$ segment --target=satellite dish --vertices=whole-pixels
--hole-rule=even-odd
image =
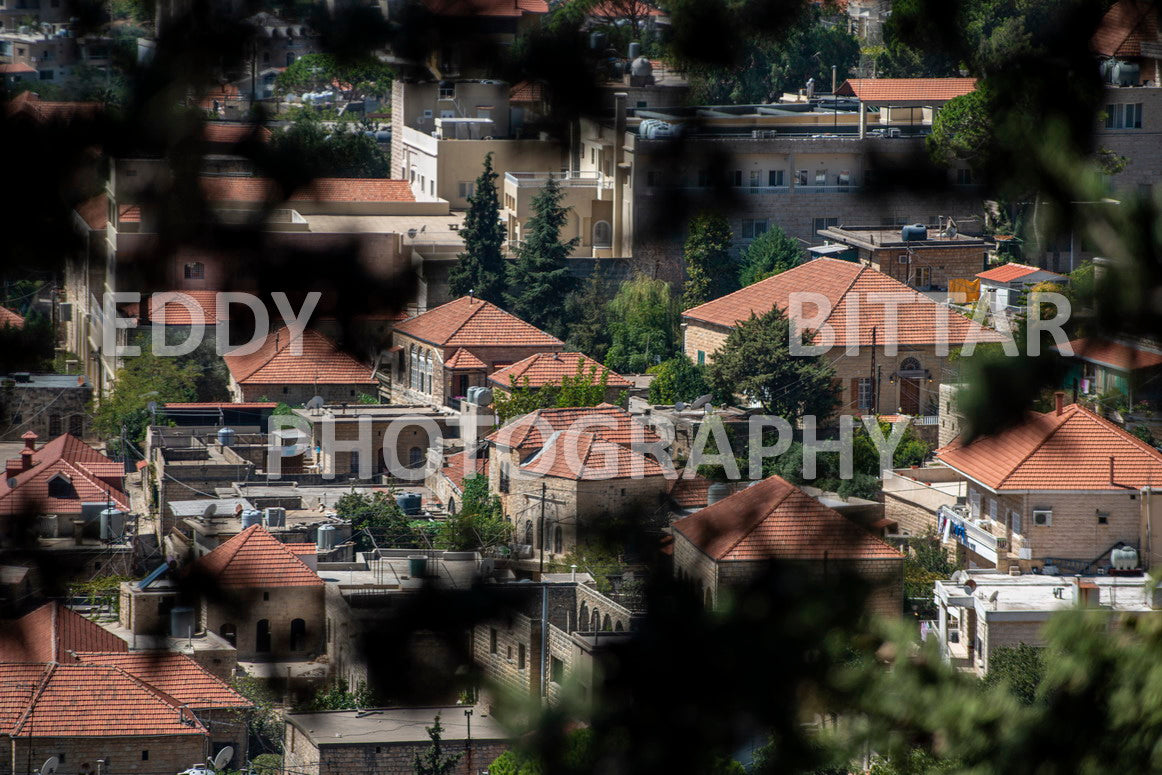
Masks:
[[[967,572],[961,569],[954,572],[951,577],[951,581],[955,584],[964,584],[968,577]]]
[[[216,512],[216,504],[212,502],[205,507],[202,513],[202,518],[207,519],[212,518]]]
[[[988,599],[990,603],[996,603],[999,596],[999,589],[990,595]]]
[[[40,775],[53,775],[56,773],[59,762],[58,757],[52,756],[45,761],[40,769]]]
[[[686,407],[685,402],[677,401],[674,405],[674,410],[679,412],[683,411]]]
[[[305,406],[308,411],[317,412],[321,412],[321,411],[325,405],[325,401],[323,397],[316,395],[307,402]]]
[[[212,762],[214,769],[219,770],[223,769],[233,757],[234,753],[234,750],[232,746],[226,746],[213,758]]]
[[[713,394],[706,394],[701,396],[700,396],[692,403],[691,403],[689,408],[694,409],[700,408],[710,402]]]

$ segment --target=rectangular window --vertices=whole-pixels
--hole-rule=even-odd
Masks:
[[[859,378],[858,391],[858,408],[862,411],[867,411],[872,408],[873,386],[873,380],[869,377]]]
[[[1127,104],[1111,104],[1106,106],[1105,129],[1133,129],[1142,128],[1142,103],[1131,103]]]
[[[837,176],[837,185],[844,187],[850,186],[851,175],[849,170],[842,170]]]
[[[705,365],[706,355],[704,351],[698,350],[696,353],[696,361],[697,365]]]
[[[518,669],[522,670],[526,668],[526,649],[524,643],[518,645]]]
[[[144,761],[148,761],[149,759],[149,751],[147,750],[142,750],[141,753],[141,760]]]
[[[50,70],[43,70],[39,73],[41,81],[53,80],[55,75],[54,71]]]
[[[749,183],[750,187],[757,187],[761,186],[761,170],[751,169],[749,176],[750,181]]]
[[[827,228],[838,226],[838,218],[832,217],[813,218],[813,231],[817,232]]]
[[[563,683],[564,679],[564,666],[563,661],[555,657],[551,657],[550,670],[550,681],[559,685]]]
[[[1100,525],[1109,525],[1109,514],[1106,512],[1097,511],[1096,514],[1097,523]]]
[[[795,182],[796,186],[804,186],[808,185],[808,170],[798,170],[796,173],[796,178]]]
[[[647,186],[652,187],[656,187],[662,185],[662,175],[660,171],[656,170],[649,170],[647,173]]]
[[[826,186],[827,182],[827,169],[819,169],[821,170],[816,170],[814,178],[814,185],[819,186]]]
[[[474,192],[474,181],[467,182],[460,182],[458,185],[458,189],[459,197],[463,199],[467,199],[473,196]]]
[[[450,99],[454,98],[455,91],[455,87],[454,83],[449,83],[445,82],[440,84],[439,89],[439,99]]]
[[[743,219],[741,222],[741,237],[744,239],[752,239],[756,238],[769,229],[767,219]]]
[[[744,184],[742,182],[743,178],[742,174],[742,170],[734,170],[732,176],[732,185],[736,187],[740,187]]]
[[[498,631],[494,628],[490,628],[489,643],[489,654],[498,654]]]
[[[780,187],[784,186],[784,170],[768,170],[768,186],[775,187]]]
[[[505,462],[502,462],[500,469],[499,491],[502,493],[508,493],[510,489],[510,471],[509,464]]]
[[[970,512],[974,517],[978,517],[981,512],[981,496],[979,491],[972,490],[969,494],[969,498]]]
[[[969,169],[956,169],[957,179],[957,185],[971,185],[973,181],[972,178],[972,171]]]

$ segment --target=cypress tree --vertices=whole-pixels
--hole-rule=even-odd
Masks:
[[[477,297],[496,304],[503,304],[506,264],[504,257],[505,228],[499,217],[499,201],[496,184],[497,174],[493,169],[491,152],[484,157],[483,170],[476,180],[474,192],[469,199],[469,208],[460,231],[465,243],[465,251],[458,256],[459,260],[449,273],[449,288],[453,297],[463,296],[471,292]]]
[[[527,221],[523,239],[515,261],[508,267],[508,288],[505,293],[509,311],[561,339],[565,336],[565,301],[576,285],[575,279],[570,274],[567,261],[569,255],[578,243],[578,238],[561,241],[561,231],[568,220],[568,211],[561,204],[564,194],[557,181],[551,178],[532,201],[533,216]]]

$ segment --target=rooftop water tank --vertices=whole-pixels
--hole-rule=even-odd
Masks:
[[[606,48],[606,36],[604,32],[595,31],[590,34],[589,41],[590,48],[593,50],[600,50]]]
[[[335,547],[336,529],[333,525],[321,525],[317,531],[316,547],[319,552],[329,551]]]
[[[713,484],[708,488],[707,499],[708,506],[722,500],[731,494],[731,488],[729,484],[718,482]]]
[[[171,637],[180,638],[188,638],[192,637],[195,630],[195,613],[193,607],[183,606],[171,608],[170,615],[170,631]]]
[[[282,507],[269,507],[264,509],[264,523],[268,528],[275,527],[284,527],[286,523],[286,510]]]
[[[241,516],[242,529],[246,529],[252,526],[262,524],[262,513],[256,509],[250,509],[248,510],[244,510]]]
[[[231,447],[235,444],[236,432],[233,428],[225,427],[217,430],[217,439],[219,444],[223,446]]]
[[[628,58],[631,62],[641,56],[641,46],[640,42],[629,42],[628,51]]]
[[[99,518],[100,522],[100,536],[101,540],[115,540],[120,538],[124,531],[125,513],[119,509],[113,508],[106,508],[100,512]]]
[[[922,224],[904,225],[901,231],[901,239],[906,242],[913,241],[922,241],[927,239],[928,231],[926,226]]]
[[[396,501],[397,505],[404,514],[409,516],[421,514],[422,496],[417,493],[401,493],[396,495]]]
[[[426,576],[427,570],[427,557],[424,555],[412,555],[408,557],[409,571],[409,575],[413,578],[422,578]]]
[[[652,75],[652,63],[646,57],[642,56],[633,60],[631,64],[631,75],[644,77]]]
[[[1132,570],[1137,568],[1139,564],[1138,552],[1132,546],[1124,546],[1115,549],[1110,553],[1112,567],[1117,570]]]

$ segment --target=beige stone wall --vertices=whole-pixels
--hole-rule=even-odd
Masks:
[[[305,658],[309,655],[323,653],[325,649],[324,587],[320,585],[316,587],[278,587],[229,590],[234,593],[230,601],[204,601],[200,613],[202,626],[220,636],[224,624],[232,624],[236,630],[237,659],[244,661],[255,659],[282,657]],[[257,649],[257,636],[259,623],[264,620],[269,623],[270,651],[260,653]],[[291,650],[291,626],[294,619],[303,619],[306,629],[300,648]]]
[[[983,244],[972,246],[960,246],[934,249],[916,249],[911,252],[907,263],[900,263],[898,258],[908,252],[901,248],[888,248],[872,251],[861,251],[861,259],[866,252],[867,261],[873,268],[906,284],[919,286],[923,269],[927,272],[929,280],[923,287],[930,285],[942,290],[947,290],[950,279],[971,279],[985,268],[986,254]]]
[[[205,761],[208,750],[208,737],[204,734],[185,735],[105,737],[72,737],[66,738],[38,737],[5,740],[3,762],[0,762],[0,775],[13,775],[36,771],[49,756],[56,756],[62,759],[57,771],[61,775],[97,771],[97,759],[104,759],[106,763],[103,772],[149,775],[181,772],[196,763]]]
[[[520,613],[513,613],[509,622],[496,622],[478,625],[474,628],[472,637],[473,659],[488,683],[503,693],[508,693],[516,698],[537,696],[540,690],[541,680],[539,667],[541,659],[541,622]],[[495,652],[492,647],[494,633],[496,644]],[[523,666],[521,656],[523,648]]]
[[[976,669],[981,676],[988,671],[989,661],[992,655],[997,649],[1025,644],[1038,647],[1045,646],[1045,640],[1043,635],[1044,621],[1025,621],[987,620],[978,627],[980,647]]]

